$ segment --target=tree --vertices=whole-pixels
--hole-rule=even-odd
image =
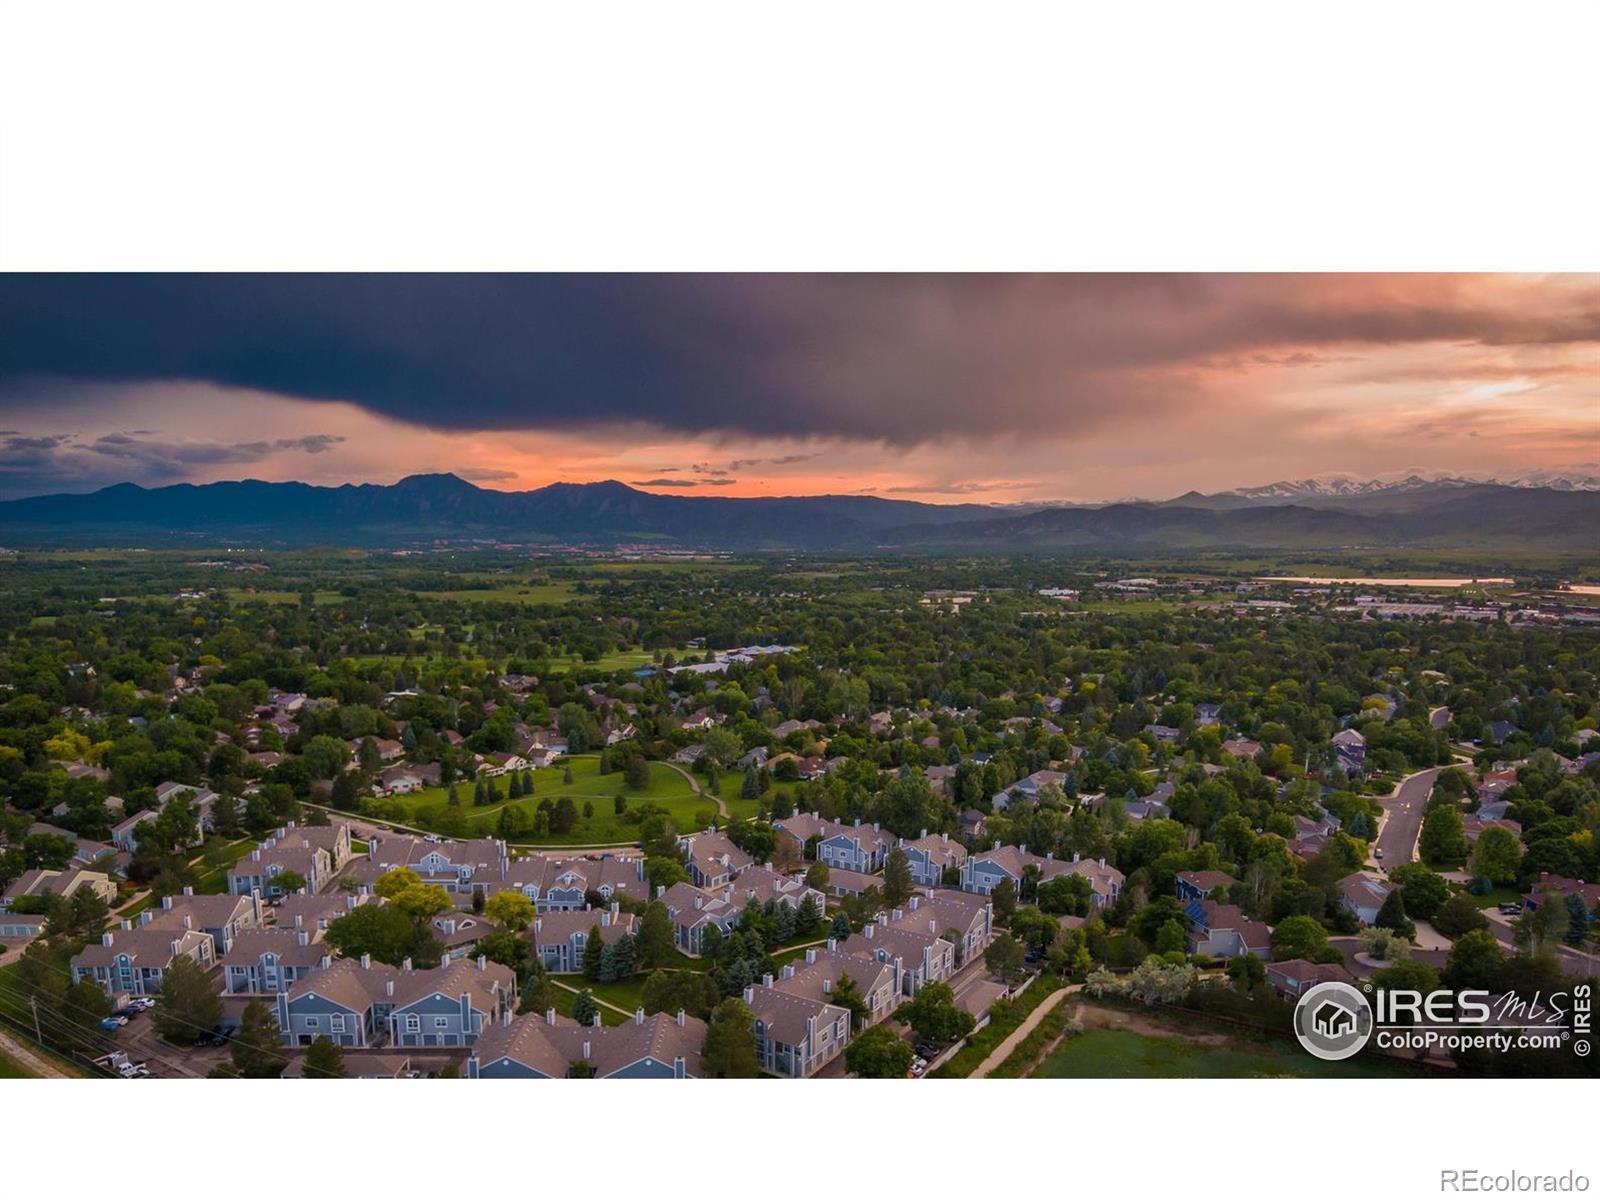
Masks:
[[[885,1026],[880,1025],[866,1030],[857,1036],[847,1047],[845,1056],[847,1069],[857,1077],[880,1079],[907,1077],[911,1069],[914,1056],[911,1046]]]
[[[1449,867],[1458,866],[1467,858],[1467,845],[1460,811],[1454,805],[1446,804],[1433,808],[1424,819],[1418,845],[1421,858],[1428,863]]]
[[[623,774],[625,786],[632,790],[638,791],[647,789],[650,783],[649,764],[643,757],[636,753],[628,758],[623,768]]]
[[[707,1078],[756,1078],[761,1070],[755,1047],[753,1014],[740,998],[731,997],[719,1003],[711,1013],[703,1051],[703,1065]]]
[[[1376,991],[1416,991],[1425,995],[1437,989],[1439,984],[1439,977],[1432,967],[1416,959],[1404,959],[1374,973],[1371,982]],[[1410,1023],[1409,1016],[1396,1014],[1397,1019],[1404,1023]]]
[[[347,1073],[341,1049],[326,1036],[318,1036],[308,1049],[304,1064],[304,1074],[306,1078],[345,1078]]]
[[[594,1023],[600,1012],[598,1005],[589,989],[585,988],[580,991],[573,1000],[572,1011],[572,1017],[580,1025],[588,1026]]]
[[[899,1016],[920,1035],[933,1041],[943,1043],[954,1042],[971,1031],[975,1023],[974,1017],[957,1007],[953,993],[949,985],[942,982],[931,982],[923,985],[912,1000],[902,1007]]]
[[[210,1033],[221,1020],[223,1013],[220,996],[205,971],[185,954],[174,959],[164,972],[156,1006],[151,1012],[152,1020],[158,1033],[169,1042],[188,1044],[200,1035]]]
[[[850,918],[843,912],[839,912],[833,917],[829,927],[829,938],[838,942],[842,942],[848,939],[852,933]]]
[[[1400,886],[1405,915],[1414,919],[1431,920],[1450,895],[1449,885],[1443,876],[1420,863],[1408,863],[1394,868],[1390,873],[1391,880]]]
[[[1407,917],[1403,898],[1403,889],[1395,888],[1388,895],[1380,907],[1375,919],[1374,924],[1388,928],[1404,937],[1414,940],[1416,935],[1415,926]]]
[[[807,868],[804,878],[806,885],[825,893],[828,891],[830,879],[830,869],[825,861],[816,861]],[[788,842],[792,839],[784,839]]]
[[[840,976],[829,997],[829,1002],[848,1010],[851,1015],[851,1029],[858,1032],[864,1028],[870,1019],[870,1010],[861,996],[856,980],[846,972]]]
[[[531,957],[528,939],[519,930],[503,929],[483,936],[477,943],[477,951],[487,959],[510,968],[520,983],[527,979]]]
[[[1313,962],[1329,961],[1330,953],[1342,961],[1342,957],[1329,945],[1326,930],[1314,917],[1297,915],[1283,919],[1272,931],[1270,940],[1273,958],[1278,961],[1301,959]]]
[[[1008,878],[1004,878],[992,891],[990,897],[996,922],[1002,925],[1008,924],[1017,907],[1017,894],[1015,884]]]
[[[246,1006],[241,1017],[241,1024],[230,1045],[232,1063],[237,1074],[244,1078],[275,1078],[280,1075],[287,1061],[279,1046],[279,1029],[270,1011],[260,1001],[251,1001]]]
[[[985,964],[990,973],[1009,986],[1020,980],[1025,973],[1025,949],[1022,943],[1009,934],[1002,934],[994,939],[985,950],[984,957]]]
[[[1473,874],[1497,885],[1509,885],[1517,880],[1523,855],[1522,846],[1516,834],[1501,826],[1490,825],[1482,830],[1473,848],[1470,863]]]
[[[639,964],[647,969],[663,966],[671,961],[675,950],[675,938],[670,916],[664,904],[656,900],[647,906],[640,920],[637,942],[637,953]]]
[[[581,964],[584,977],[592,982],[601,979],[602,961],[605,950],[600,924],[592,924],[585,941]]]
[[[387,905],[366,904],[359,906],[331,922],[324,934],[324,941],[345,957],[358,958],[364,954],[392,966],[399,966],[407,957],[422,961],[430,957],[432,938],[398,909]]]
[[[484,906],[484,916],[508,930],[523,930],[535,919],[535,906],[522,891],[507,889],[496,893],[487,900]]]
[[[900,906],[912,894],[913,880],[908,858],[901,847],[895,846],[889,853],[885,861],[883,891],[885,903],[892,907]]]
[[[1453,895],[1441,905],[1432,922],[1436,930],[1447,937],[1456,938],[1475,930],[1487,929],[1489,921],[1482,911],[1467,894],[1458,893]]]
[[[271,876],[271,887],[285,895],[291,895],[303,891],[307,885],[305,877],[299,872],[286,869]]]
[[[705,1021],[721,999],[721,995],[710,972],[669,970],[656,970],[646,977],[641,1002],[647,1013],[663,1012],[675,1013],[679,1010]]]
[[[1466,932],[1455,942],[1441,977],[1442,983],[1453,989],[1472,989],[1495,990],[1505,966],[1505,955],[1491,930],[1484,928]]]
[[[1227,972],[1236,989],[1242,992],[1250,992],[1265,981],[1265,965],[1257,955],[1246,953],[1234,957],[1228,962]]]

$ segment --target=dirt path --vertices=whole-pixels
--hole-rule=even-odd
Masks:
[[[5,1032],[0,1030],[0,1051],[26,1069],[41,1078],[64,1079],[73,1077],[44,1055],[40,1055],[24,1042],[15,1039]]]
[[[1052,1010],[1070,995],[1080,990],[1082,984],[1074,984],[1056,991],[1039,1004],[1007,1038],[970,1074],[968,1078],[982,1078],[1002,1063],[1043,1019]]]
[[[716,806],[720,815],[725,821],[732,818],[724,801],[718,796],[708,796],[691,773],[675,763],[665,762],[664,765],[675,771],[684,778],[695,795],[712,799]]]

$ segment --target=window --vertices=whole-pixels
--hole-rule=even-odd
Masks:
[[[442,1016],[435,1016],[433,1021],[435,1029],[445,1029],[449,1028],[450,1021],[448,1017]]]
[[[306,1016],[304,1020],[305,1027],[309,1029],[315,1029],[320,1027],[320,1019],[315,1016]]]
[[[341,1033],[345,1031],[345,1018],[343,1014],[335,1014],[330,1017],[330,1031],[336,1033]]]
[[[420,1018],[416,1015],[407,1015],[405,1018],[405,1028],[407,1032],[416,1032],[420,1030]]]

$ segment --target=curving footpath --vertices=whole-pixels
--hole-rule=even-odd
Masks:
[[[1081,990],[1082,984],[1074,984],[1057,990],[1039,1004],[1007,1038],[970,1074],[967,1078],[982,1078],[1002,1063],[1054,1007],[1058,1005],[1068,996]]]

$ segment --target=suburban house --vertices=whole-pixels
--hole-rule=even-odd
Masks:
[[[773,988],[816,1002],[830,1003],[842,980],[849,977],[868,1012],[866,1024],[875,1024],[891,1014],[901,1001],[902,989],[898,967],[867,955],[851,953],[839,947],[833,939],[829,939],[826,949],[808,948],[802,962],[784,964]]]
[[[946,834],[930,835],[925,830],[917,840],[902,840],[901,847],[907,858],[914,883],[920,886],[937,887],[943,884],[945,871],[949,869],[958,870],[967,858],[966,848]]]
[[[754,859],[732,842],[726,834],[711,829],[703,833],[687,835],[679,839],[678,847],[692,882],[698,887],[715,887],[728,882],[742,871],[754,865]]]
[[[884,880],[882,876],[830,868],[827,886],[828,893],[836,897],[850,895],[857,896],[864,895],[870,890],[883,888]]]
[[[1187,933],[1187,951],[1191,954],[1204,954],[1216,958],[1232,958],[1245,954],[1252,954],[1264,960],[1271,957],[1269,926],[1247,917],[1237,906],[1219,904],[1209,899],[1191,900],[1183,909],[1190,924]]]
[[[870,874],[881,870],[889,852],[897,843],[895,836],[876,825],[853,824],[845,825],[823,819],[814,813],[796,815],[774,823],[774,828],[798,842],[803,852],[809,843],[815,843],[814,858],[830,867]]]
[[[955,972],[955,944],[942,937],[938,916],[921,911],[896,909],[889,913],[880,913],[861,930],[842,943],[841,949],[847,954],[867,957],[895,967],[902,994],[911,996],[926,983],[943,981]]]
[[[352,864],[353,877],[369,883],[389,870],[404,867],[416,873],[424,884],[437,884],[453,894],[469,896],[476,889],[493,890],[504,881],[510,861],[504,842],[489,838],[470,839],[465,841],[429,840],[401,835],[370,838],[366,859]]]
[[[241,933],[262,927],[266,910],[258,892],[246,894],[196,895],[191,887],[185,887],[181,895],[163,897],[159,907],[138,913],[136,927],[172,930],[194,928],[211,935],[218,955],[225,954]]]
[[[941,936],[952,941],[955,947],[954,965],[957,969],[981,955],[994,937],[993,906],[988,899],[972,894],[947,889],[943,890],[926,890],[920,895],[910,897],[903,907],[902,925],[920,925],[925,919],[936,922]]]
[[[178,957],[187,957],[208,971],[215,963],[215,947],[211,936],[197,928],[160,929],[149,926],[137,927],[125,919],[118,929],[105,931],[98,942],[87,945],[70,960],[73,983],[92,978],[110,996],[125,992],[134,996],[152,996],[159,991],[165,972]]]
[[[276,1017],[282,1045],[309,1046],[319,1035],[344,1048],[369,1047],[386,1028],[385,1018],[394,1005],[394,982],[400,972],[383,964],[373,964],[365,954],[359,960],[336,959],[328,968],[297,979],[276,997]]]
[[[498,1023],[515,1010],[517,994],[515,973],[509,968],[481,957],[474,959],[443,959],[436,970],[402,971],[395,979],[388,1016],[391,1045],[411,1048],[429,1046],[463,1046],[473,1044],[481,1032]]]
[[[1388,881],[1371,872],[1359,871],[1340,879],[1336,884],[1341,904],[1364,925],[1373,925],[1393,887]]]
[[[0,939],[13,940],[29,940],[39,935],[42,931],[47,918],[44,914],[17,914],[0,910]]]
[[[1210,898],[1215,891],[1233,886],[1238,882],[1232,877],[1221,871],[1204,870],[1202,871],[1185,871],[1177,873],[1175,886],[1176,896],[1180,903],[1186,904]]]
[[[1338,732],[1331,740],[1339,765],[1348,773],[1359,773],[1364,767],[1366,748],[1366,740],[1360,732],[1351,727]]]
[[[1568,896],[1578,896],[1587,912],[1590,924],[1596,920],[1595,907],[1600,904],[1600,884],[1592,884],[1542,871],[1537,881],[1523,898],[1524,908],[1534,909],[1544,902],[1547,896],[1553,895],[1561,898],[1563,903]]]
[[[437,762],[419,765],[413,764],[390,766],[381,770],[374,790],[389,795],[409,794],[431,786],[440,786],[442,775],[441,766]]]
[[[765,976],[761,984],[745,987],[742,998],[755,1016],[754,1028],[758,1060],[762,1068],[771,1073],[794,1078],[807,1078],[842,1052],[850,1036],[850,1014],[848,1009],[819,1000],[796,995],[774,988],[772,976]]]
[[[582,1026],[553,1012],[510,1017],[481,1032],[466,1063],[466,1078],[492,1079],[567,1078],[579,1074],[592,1078],[690,1079],[702,1077],[706,1023],[683,1013],[645,1015],[641,1008],[630,1022],[615,1026]]]
[[[610,944],[636,931],[637,919],[634,915],[621,913],[618,904],[604,909],[557,910],[542,913],[535,918],[529,934],[535,955],[548,971],[556,973],[570,973],[582,970],[582,960],[590,932],[598,926],[602,943]]]
[[[221,955],[223,991],[227,994],[274,994],[288,990],[295,982],[331,965],[330,948],[320,942],[320,931],[289,928],[265,928],[246,931],[234,940],[230,949]]]
[[[1236,757],[1252,759],[1260,753],[1263,747],[1258,741],[1245,737],[1237,737],[1224,740],[1221,744],[1221,749],[1225,752]]]
[[[643,857],[567,858],[532,856],[509,862],[503,882],[505,886],[520,891],[532,901],[540,913],[584,908],[589,905],[591,896],[598,896],[605,904],[622,895],[641,901],[649,900],[649,888],[644,875]]]
[[[723,934],[738,925],[741,910],[722,896],[681,881],[658,892],[658,897],[666,908],[673,923],[675,943],[685,954],[700,955],[706,929],[713,927]]]
[[[989,851],[976,852],[962,865],[961,890],[987,896],[1006,878],[1019,890],[1029,867],[1037,869],[1039,882],[1043,883],[1065,874],[1081,875],[1089,880],[1094,907],[1103,907],[1115,903],[1120,895],[1124,879],[1122,872],[1109,866],[1104,860],[1081,860],[1076,854],[1070,863],[1048,855],[1044,857],[1029,853],[1026,847],[1004,846],[996,842]]]
[[[1293,959],[1266,964],[1266,983],[1278,996],[1293,1000],[1311,987],[1324,982],[1342,982],[1354,985],[1354,976],[1340,963],[1313,963],[1303,959]]]
[[[117,898],[117,885],[104,873],[76,868],[61,870],[36,868],[25,871],[12,882],[0,897],[0,911],[8,911],[16,901],[25,896],[37,896],[49,893],[62,898],[71,898],[79,889],[88,888],[109,905]]]

